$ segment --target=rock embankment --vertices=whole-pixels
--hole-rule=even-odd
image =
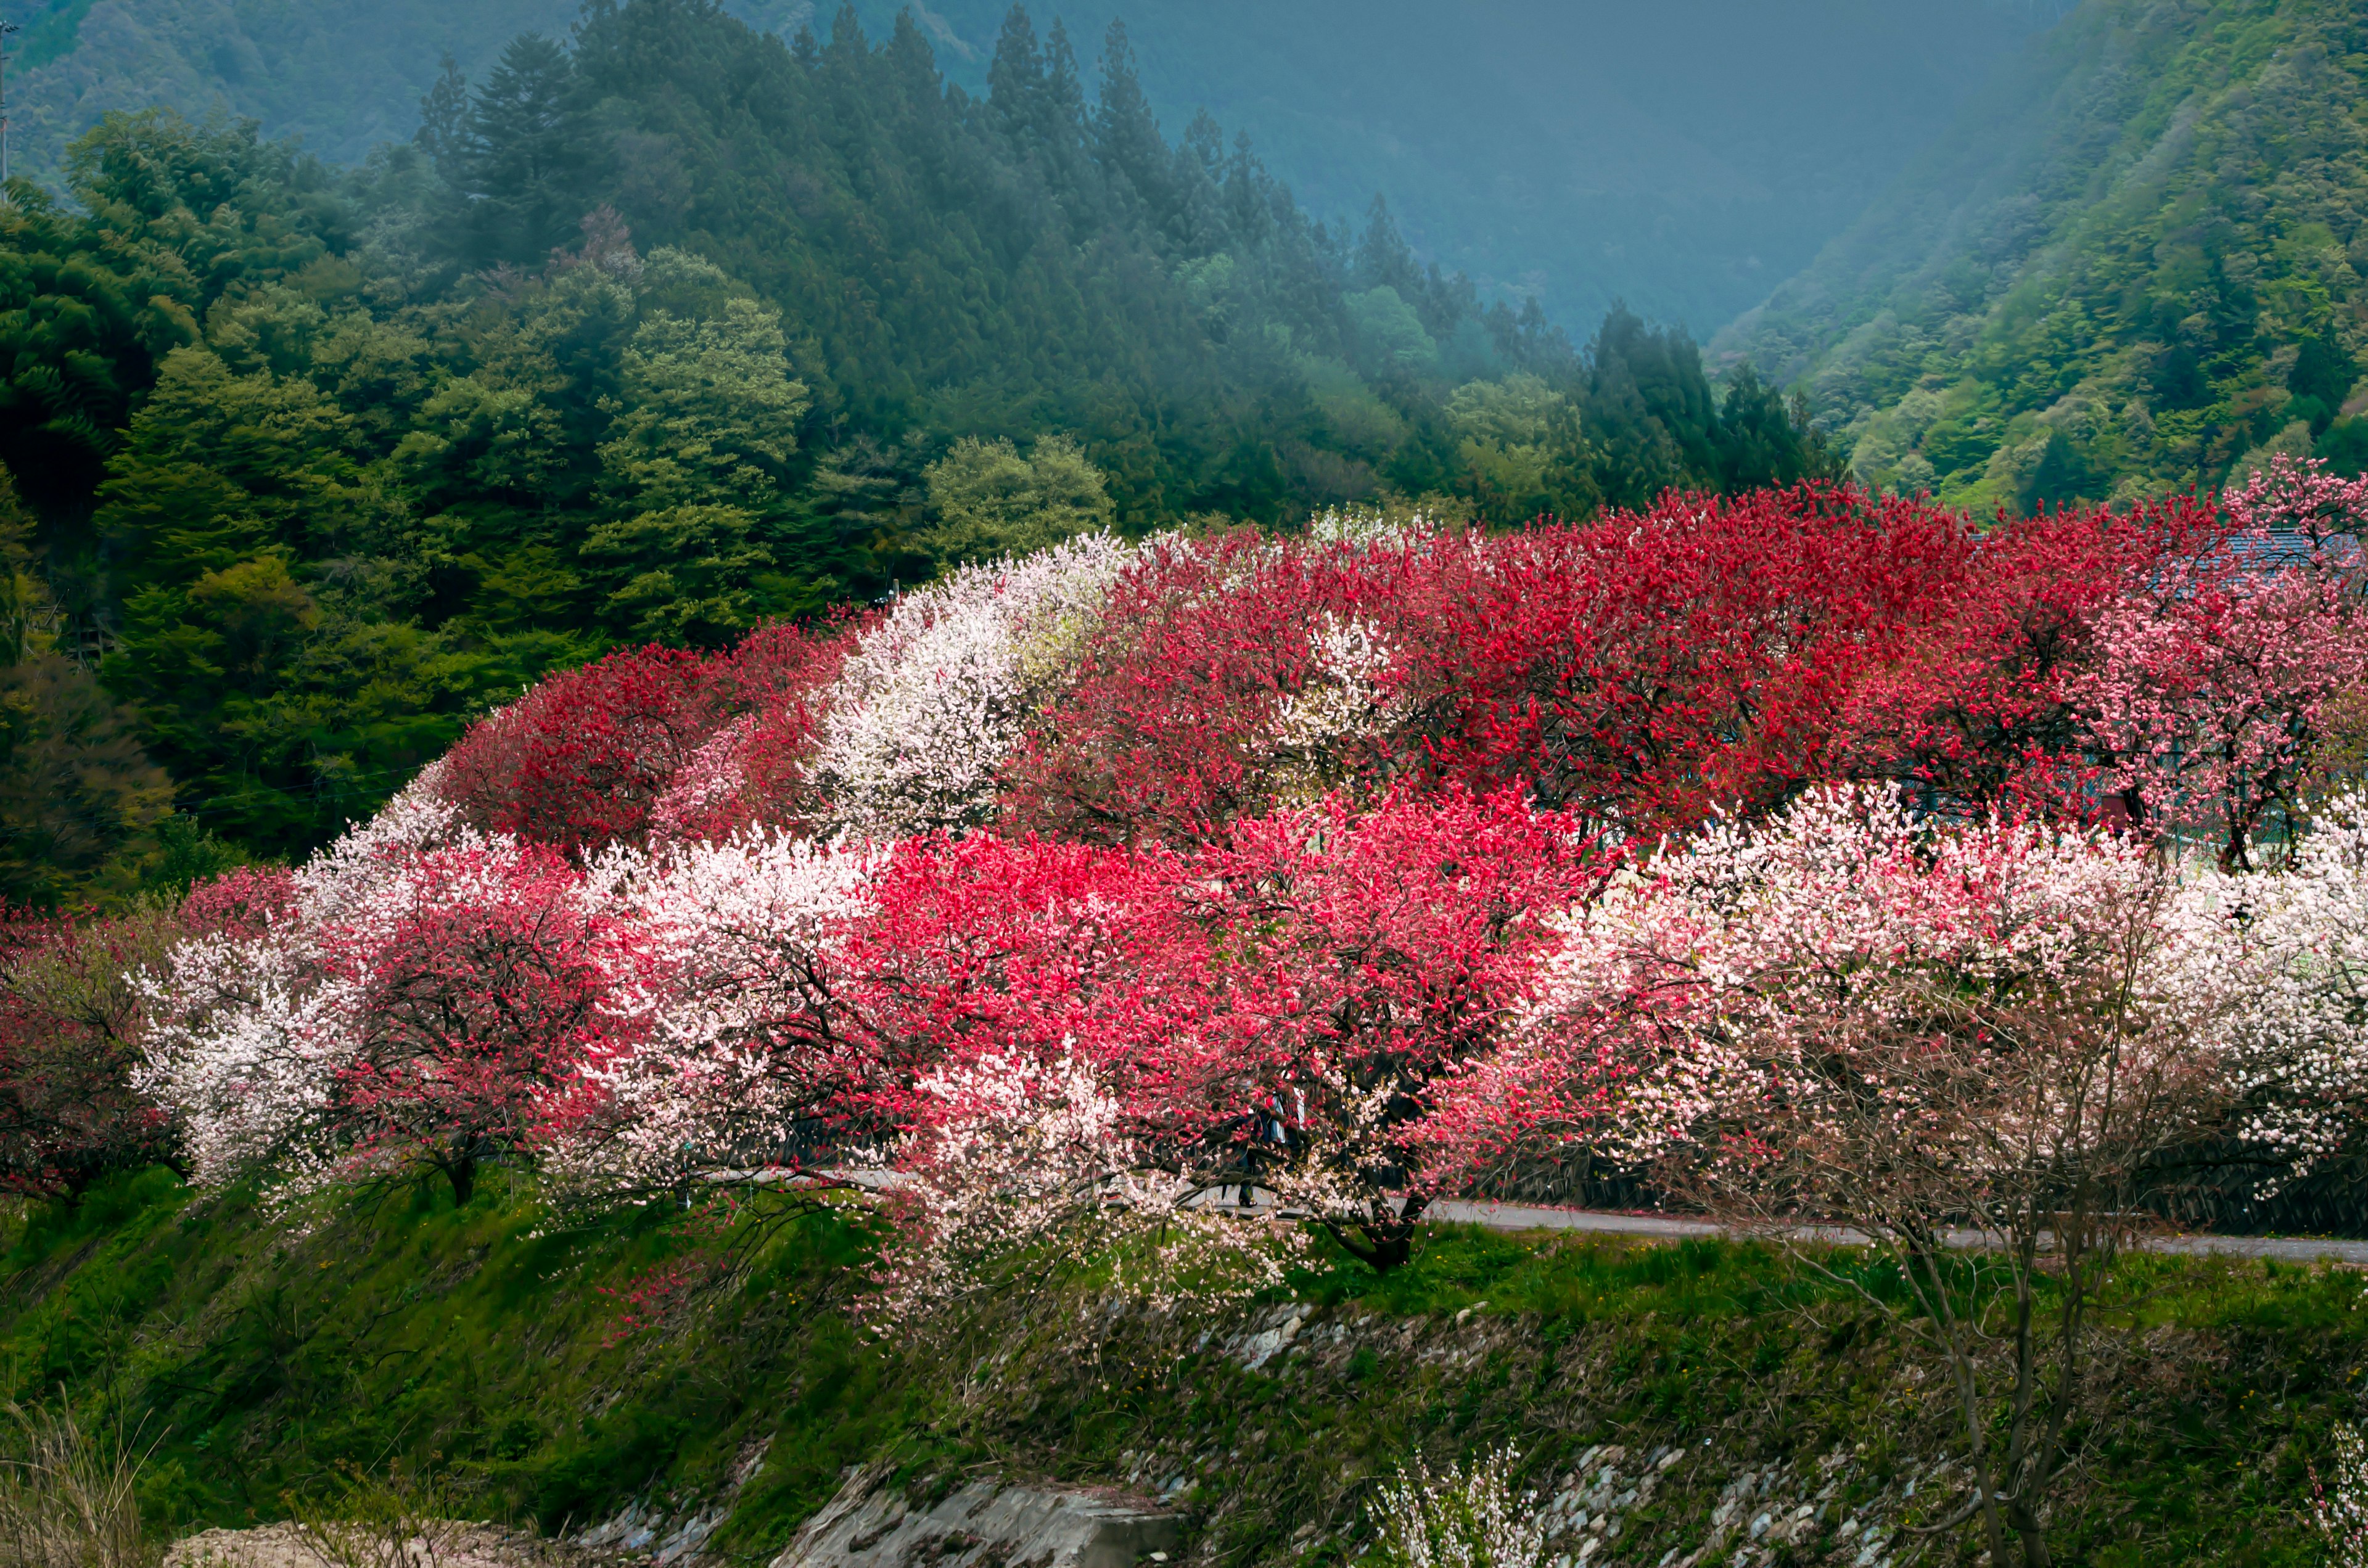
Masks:
[[[1138,1563],[1164,1563],[1181,1540],[1181,1520],[1144,1496],[1114,1489],[1036,1486],[984,1479],[973,1481],[936,1501],[911,1498],[888,1484],[885,1469],[867,1467],[855,1472],[830,1504],[807,1523],[770,1568],[896,1568],[899,1564],[927,1562],[939,1568],[1134,1568]]]

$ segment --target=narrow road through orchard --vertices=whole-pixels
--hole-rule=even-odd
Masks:
[[[1426,1211],[1429,1218],[1448,1222],[1473,1223],[1500,1231],[1571,1231],[1677,1240],[1726,1234],[1728,1229],[1708,1221],[1554,1207],[1455,1200],[1434,1201]],[[2297,1262],[2325,1261],[2368,1268],[2368,1241],[2166,1233],[2143,1237],[2139,1244],[2146,1251],[2192,1256],[2220,1255]],[[1860,1233],[1836,1228],[1802,1232],[1805,1238],[1846,1244],[1866,1240]],[[1971,1248],[1982,1240],[1976,1232],[1950,1232],[1951,1244]]]

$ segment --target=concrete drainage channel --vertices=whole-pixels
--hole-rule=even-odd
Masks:
[[[1180,1541],[1180,1520],[1147,1497],[1110,1489],[1033,1487],[985,1479],[972,1482],[931,1506],[916,1506],[888,1485],[885,1468],[867,1467],[855,1471],[830,1504],[804,1526],[770,1568],[897,1568],[904,1563],[930,1562],[937,1568],[1132,1568],[1142,1562],[1164,1563]]]

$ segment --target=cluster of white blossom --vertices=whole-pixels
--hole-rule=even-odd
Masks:
[[[1014,562],[970,565],[899,600],[891,614],[861,636],[829,698],[816,773],[842,824],[877,838],[976,824],[993,809],[1001,767],[1044,702],[1057,690],[1100,617],[1108,591],[1134,551],[1108,534],[1070,540]]]
[[[1348,506],[1311,514],[1308,525],[1308,538],[1323,544],[1365,544],[1435,538],[1447,530],[1441,521],[1420,510],[1395,514],[1383,508]]]
[[[638,994],[619,1002],[638,1015],[640,1044],[586,1070],[586,1077],[609,1096],[608,1113],[564,1138],[551,1158],[554,1174],[567,1186],[606,1190],[647,1188],[695,1172],[795,1164],[783,1141],[860,1076],[860,1063],[838,1011],[837,943],[846,923],[870,908],[870,883],[886,852],[864,843],[805,841],[785,834],[756,831],[718,843],[698,843],[653,852],[636,847],[613,847],[587,866],[586,887],[647,937],[651,961]]]
[[[2313,1468],[2313,1520],[2328,1543],[2330,1568],[2368,1568],[2368,1442],[2356,1426],[2343,1421],[2333,1428],[2336,1455],[2331,1491]]]
[[[338,1074],[351,1057],[350,1039],[330,1025],[346,1010],[335,991],[310,984],[299,971],[294,945],[275,932],[248,939],[211,934],[178,945],[165,973],[142,977],[151,1023],[142,1089],[181,1114],[194,1179],[212,1185],[260,1167],[277,1166],[300,1183],[317,1178],[327,1167],[312,1140]]]
[[[882,1303],[892,1319],[998,1285],[1015,1259],[1041,1267],[1048,1246],[1064,1262],[1098,1264],[1111,1270],[1116,1284],[1134,1279],[1157,1308],[1236,1300],[1282,1283],[1284,1262],[1304,1248],[1305,1239],[1270,1208],[1256,1215],[1225,1212],[1201,1200],[1206,1189],[1189,1176],[1156,1167],[1125,1130],[1125,1108],[1089,1062],[1069,1053],[1048,1061],[1019,1052],[995,1052],[948,1065],[917,1085],[928,1109],[900,1152],[900,1180],[892,1192],[908,1221],[882,1271]]]
[[[2044,1158],[2050,1142],[2083,1135],[2081,1050],[2112,1048],[2123,1060],[2184,1050],[2186,1041],[2136,1016],[2089,1027],[2138,926],[2160,919],[2166,895],[2162,868],[2135,842],[1998,817],[1952,825],[1919,820],[1896,793],[1815,790],[1768,824],[1719,824],[1616,879],[1599,898],[1562,916],[1563,940],[1541,963],[1534,1000],[1501,1054],[1476,1069],[1461,1091],[1481,1130],[1493,1107],[1532,1102],[1593,1078],[1604,1094],[1590,1135],[1627,1158],[1654,1159],[1722,1121],[1746,1128],[1779,1102],[1813,1143],[1827,1096],[1837,1116],[1862,1115],[1870,1094],[1916,1133],[1925,1157],[1970,1165]],[[2132,1010],[2172,1000],[2159,991],[2125,998]]]
[[[257,1169],[273,1168],[290,1194],[309,1190],[337,1174],[335,1152],[322,1140],[322,1121],[339,1075],[354,1060],[361,983],[355,975],[326,972],[320,961],[320,940],[332,927],[370,919],[426,850],[486,842],[461,823],[458,810],[438,798],[433,767],[365,824],[357,825],[293,874],[293,908],[256,935],[207,934],[176,944],[164,971],[139,976],[149,1023],[142,1090],[180,1113],[192,1170],[201,1183],[218,1183]]]
[[[1466,1467],[1456,1462],[1436,1477],[1419,1460],[1411,1473],[1401,1466],[1395,1483],[1382,1484],[1372,1506],[1379,1558],[1391,1568],[1539,1568],[1546,1554],[1546,1531],[1534,1494],[1516,1498],[1509,1474],[1520,1455],[1505,1448]]]
[[[1385,732],[1403,719],[1407,702],[1403,681],[1398,677],[1399,653],[1381,628],[1369,619],[1342,617],[1328,611],[1320,615],[1310,639],[1311,667],[1305,683],[1278,699],[1269,747],[1273,754],[1292,760],[1299,788],[1284,787],[1283,797],[1305,804],[1329,785],[1332,756],[1344,742]]]
[[[2190,1017],[2208,1019],[2247,1108],[2245,1132],[2300,1170],[2337,1151],[2351,1135],[2368,1096],[2368,798],[2355,793],[2338,798],[2321,811],[2282,869],[2256,874],[2198,867],[2186,877],[2177,906],[2175,963],[2160,983],[2168,1000]]]

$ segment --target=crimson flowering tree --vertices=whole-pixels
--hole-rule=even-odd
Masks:
[[[1504,794],[1482,800],[1457,791],[1433,799],[1395,795],[1364,809],[1342,800],[1237,824],[1224,846],[1108,848],[984,837],[924,841],[897,853],[836,953],[851,1026],[871,1038],[882,1077],[863,1100],[892,1150],[906,1239],[893,1275],[902,1293],[928,1298],[996,1278],[991,1265],[1055,1237],[1108,1254],[1126,1234],[1204,1282],[1270,1282],[1279,1215],[1312,1218],[1377,1269],[1404,1263],[1430,1190],[1417,1131],[1435,1089],[1477,1060],[1522,988],[1545,911],[1562,905],[1596,875],[1588,848],[1563,823]]]
[[[291,883],[286,871],[241,869],[197,885],[177,905],[147,899],[120,914],[70,915],[0,912],[0,1189],[71,1202],[109,1172],[176,1159],[179,1137],[173,1114],[138,1088],[145,1018],[137,976],[142,968],[160,964],[176,941],[197,933],[253,932],[288,905]]]
[[[1178,862],[1156,847],[1141,853],[1040,840],[978,836],[910,840],[887,859],[872,885],[872,915],[849,932],[843,960],[861,980],[862,1025],[877,1041],[875,1055],[894,1081],[979,1051],[1079,1061],[1110,1076],[1163,1075],[1165,1055],[1201,1031],[1207,1011],[1208,947],[1173,897]]]
[[[1076,675],[1048,708],[1012,766],[1006,824],[1093,843],[1198,842],[1234,820],[1387,778],[1418,694],[1410,688],[1412,631],[1441,579],[1466,568],[1476,540],[1420,528],[1279,541],[1245,528],[1207,540],[1156,540],[1118,576],[1099,625],[1085,642]]]
[[[1846,776],[1893,778],[1959,811],[2014,802],[2042,811],[2081,810],[2092,770],[2083,749],[2084,722],[2069,686],[2095,657],[2097,617],[2135,567],[2159,555],[2159,533],[2100,508],[2070,508],[2006,521],[1977,542],[1964,570],[1948,584],[1920,622],[1863,673],[1843,706]],[[2171,515],[2184,525],[2192,509],[2173,503]]]
[[[1863,672],[1890,656],[1965,568],[1971,540],[1957,517],[1925,504],[1813,485],[1732,499],[1669,496],[1646,515],[1510,539],[1470,597],[1434,619],[1441,660],[1452,665],[1456,722],[1430,743],[1449,777],[1523,782],[1541,803],[1579,812],[1644,842],[1722,810],[1764,811],[1837,768],[1848,740],[1839,722],[1844,700]]]
[[[1218,1012],[1213,947],[1174,896],[1182,864],[1156,846],[1140,851],[974,836],[913,841],[882,868],[871,913],[851,934],[841,957],[856,981],[854,1008],[881,1074],[860,1103],[898,1174],[891,1199],[903,1235],[886,1273],[894,1301],[926,1304],[1003,1281],[1013,1261],[1054,1246],[1074,1256],[1122,1257],[1137,1244],[1161,1258],[1158,1278],[1271,1282],[1266,1232],[1228,1225],[1199,1206],[1205,1174],[1188,1158],[1205,1132],[1203,1118],[1174,1092],[1183,1073],[1201,1059]]]
[[[737,712],[679,762],[651,808],[650,827],[660,839],[720,841],[756,827],[810,829],[826,821],[827,807],[817,792],[814,774],[832,692],[860,620],[812,629],[777,623],[750,633],[727,660],[729,700]]]
[[[2368,520],[2368,481],[2344,481],[2281,458],[2226,502],[2226,526],[2180,530],[2158,553],[2125,574],[2120,591],[2097,615],[2098,656],[2071,686],[2088,719],[2084,736],[2100,760],[2102,783],[2126,801],[2133,814],[2155,824],[2198,824],[2218,831],[2223,867],[2247,866],[2256,840],[2276,815],[2295,816],[2297,778],[2323,733],[2330,703],[2357,687],[2368,669],[2368,583],[2355,530]]]
[[[1551,915],[1581,896],[1601,875],[1598,856],[1568,818],[1538,811],[1509,791],[1481,798],[1451,790],[1430,798],[1395,793],[1362,812],[1342,801],[1237,824],[1233,843],[1191,858],[1177,893],[1220,955],[1213,998],[1221,1010],[1178,1068],[1170,1094],[1191,1112],[1179,1130],[1197,1134],[1203,1183],[1227,1178],[1269,1191],[1326,1226],[1348,1250],[1379,1270],[1403,1264],[1436,1182],[1419,1130],[1438,1092],[1488,1055],[1507,1014],[1521,1001]]]
[[[1420,528],[1280,542],[1244,535],[1156,546],[1123,575],[1071,687],[1048,710],[1017,769],[1008,808],[1013,822],[1100,842],[1192,841],[1235,817],[1302,802],[1336,787],[1371,791],[1414,779],[1483,789],[1507,784],[1643,838],[1727,805],[1759,811],[1838,767],[1850,739],[1839,721],[1856,681],[1896,652],[1968,567],[1972,538],[1958,517],[1926,505],[1811,486],[1743,498],[1669,497],[1648,514],[1493,537]]]
[[[336,1075],[324,1129],[350,1171],[392,1172],[424,1165],[447,1177],[458,1205],[469,1201],[481,1163],[536,1147],[566,1123],[598,1113],[601,1097],[584,1079],[584,1069],[624,1050],[635,1017],[627,1004],[643,962],[639,932],[583,898],[579,876],[556,851],[541,846],[488,843],[433,850],[416,859],[376,901],[318,935],[316,949],[347,1053]]]
[[[691,652],[651,647],[615,653],[588,665],[546,678],[517,701],[474,723],[434,770],[432,789],[483,832],[527,836],[575,854],[643,834],[668,784],[729,716],[734,691],[727,663]]]
[[[177,931],[183,936],[227,935],[243,937],[257,937],[294,911],[296,881],[285,868],[272,867],[240,867],[194,885],[176,911]]]
[[[127,917],[78,919],[11,912],[0,918],[0,1191],[73,1202],[96,1180],[116,1170],[168,1159],[174,1149],[170,1117],[131,1085],[139,1058],[140,1012],[136,993],[124,975],[170,943],[171,920],[153,908]]]

